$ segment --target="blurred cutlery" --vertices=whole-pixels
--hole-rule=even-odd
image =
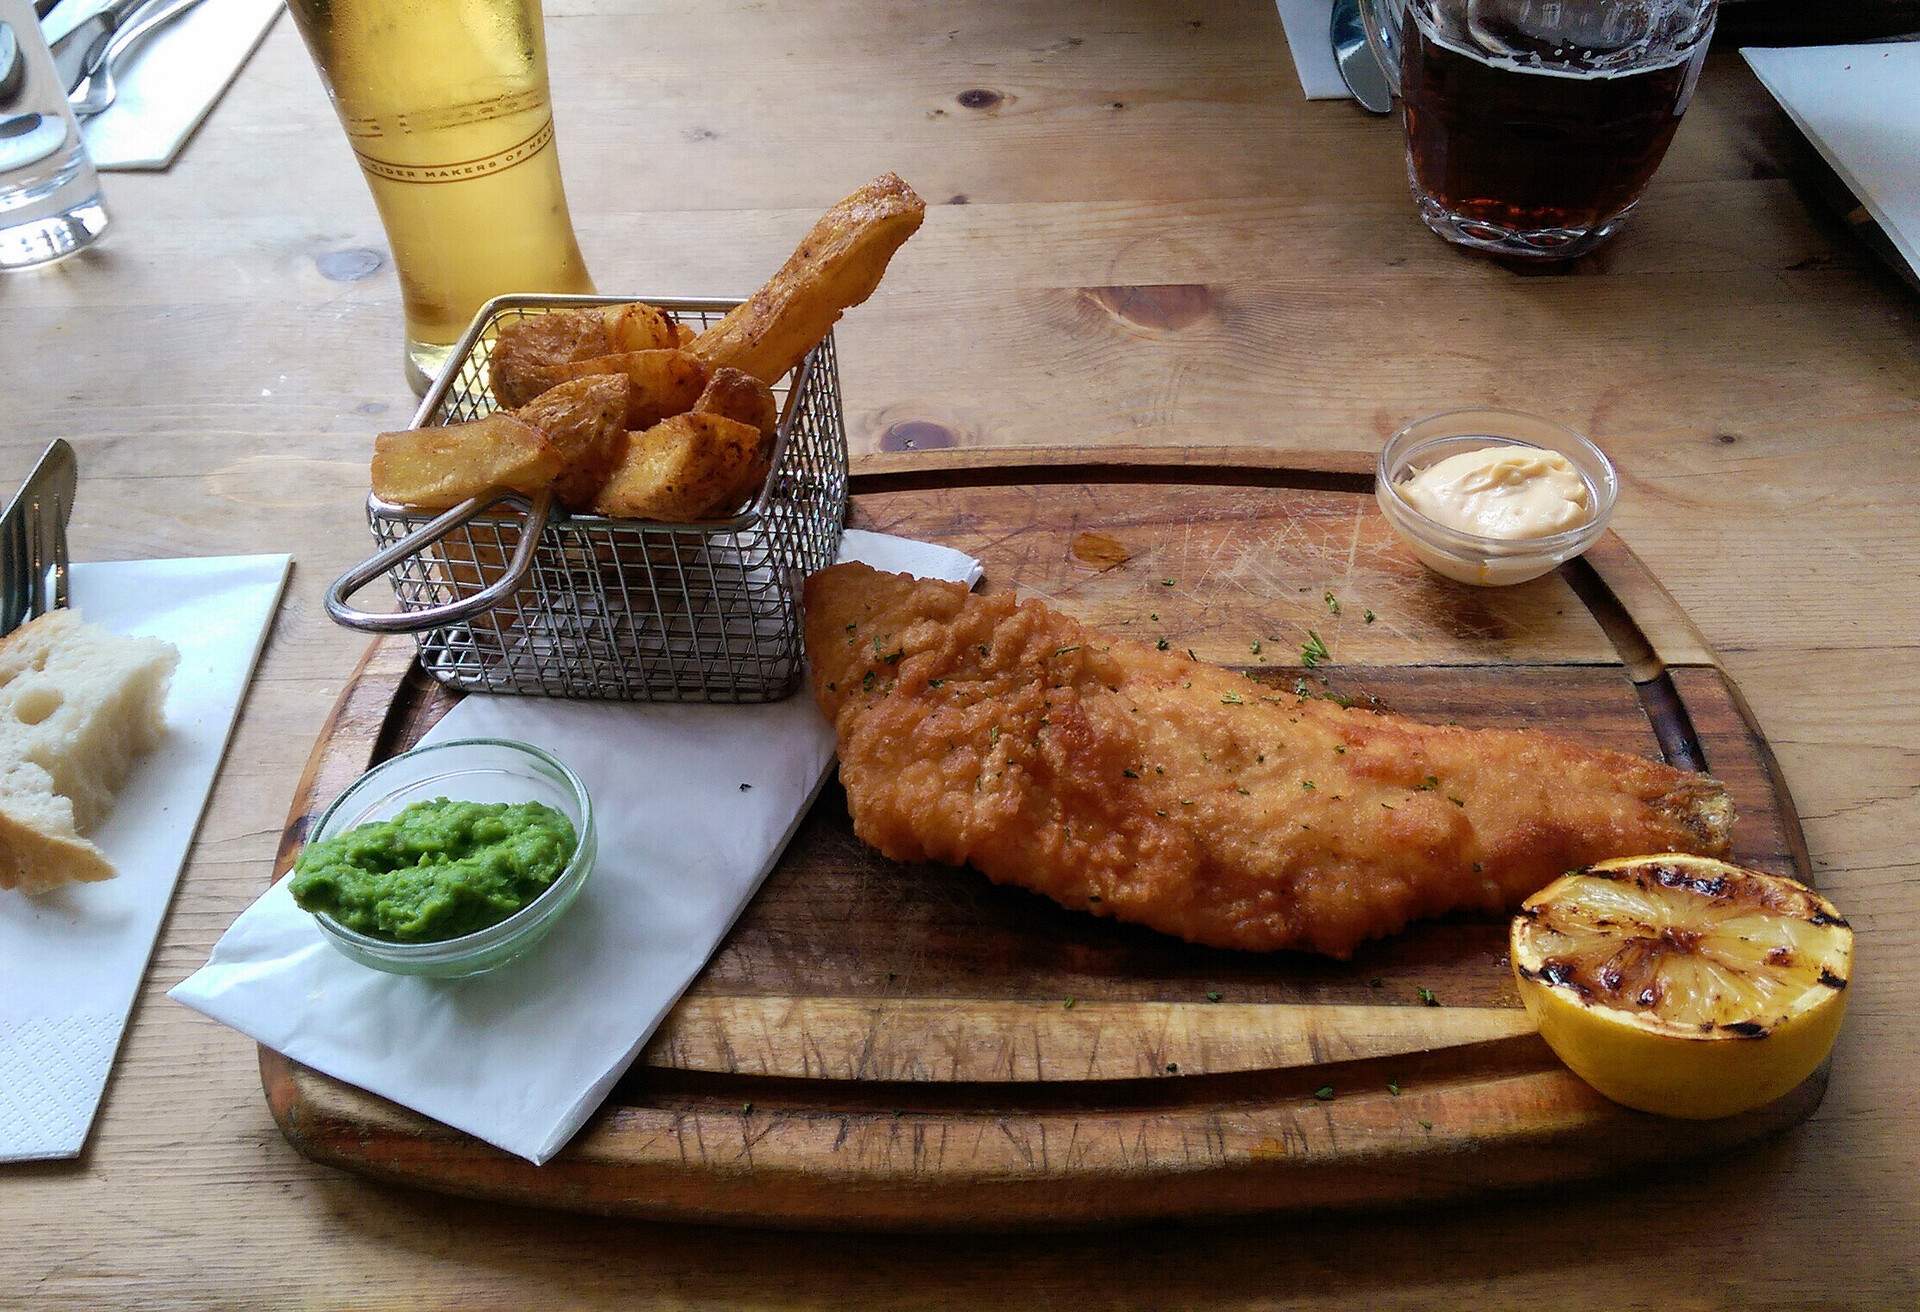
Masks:
[[[96,115],[111,106],[118,94],[114,68],[141,42],[158,29],[198,4],[201,0],[150,0],[115,32],[95,63],[91,64],[80,84],[70,89],[69,101],[76,117],[83,119]]]
[[[25,59],[11,25],[0,21],[0,109],[4,109],[17,98],[24,86],[25,78]]]
[[[108,4],[81,21],[51,45],[54,63],[63,89],[71,93],[104,52],[113,34],[127,17],[148,0],[111,0]]]
[[[68,604],[68,558],[67,529],[77,488],[77,457],[66,440],[57,439],[49,445],[0,518],[0,635],[11,632],[29,619]]]
[[[1355,100],[1375,114],[1391,114],[1393,98],[1387,77],[1369,45],[1359,9],[1359,0],[1334,0],[1329,35],[1336,63]]]

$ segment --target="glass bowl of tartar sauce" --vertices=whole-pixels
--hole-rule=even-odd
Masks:
[[[1426,566],[1449,579],[1480,586],[1505,586],[1537,578],[1585,551],[1604,532],[1618,497],[1618,474],[1608,457],[1587,438],[1550,420],[1523,413],[1490,409],[1463,409],[1424,418],[1398,431],[1381,450],[1376,469],[1376,495],[1385,517]]]

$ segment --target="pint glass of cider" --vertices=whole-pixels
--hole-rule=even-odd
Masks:
[[[424,391],[480,305],[495,295],[512,292],[590,293],[594,291],[573,231],[558,163],[548,85],[541,0],[287,0],[326,85],[383,221],[401,286],[405,314],[407,375],[416,392]]]

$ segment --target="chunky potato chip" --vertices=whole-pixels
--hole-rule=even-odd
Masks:
[[[666,311],[642,302],[625,305],[584,307],[529,314],[504,322],[497,332],[489,364],[492,389],[499,406],[512,409],[526,404],[560,380],[549,374],[553,367],[624,352],[675,348],[683,345],[681,328]]]
[[[714,371],[706,386],[692,407],[695,412],[718,414],[753,426],[765,436],[772,436],[778,420],[778,404],[770,388],[758,379],[737,369],[722,367]]]
[[[634,303],[629,305],[606,307],[601,311],[608,348],[611,352],[622,352],[677,348],[682,344],[677,324],[666,311],[646,303]]]
[[[528,376],[540,384],[540,392],[572,380],[595,375],[622,374],[630,380],[626,428],[646,429],[666,417],[688,411],[697,401],[709,378],[708,366],[690,353],[676,349],[658,349],[606,355],[532,369]]]
[[[627,441],[626,419],[632,382],[625,374],[603,374],[577,379],[551,388],[513,414],[539,429],[560,452],[564,468],[554,484],[555,497],[568,509],[586,509],[623,456]]]
[[[531,495],[550,487],[562,472],[565,463],[560,451],[539,429],[512,415],[497,413],[471,422],[379,434],[371,471],[372,490],[377,497],[392,504],[427,510],[444,510],[472,497],[495,491],[513,491]]]
[[[497,332],[489,363],[492,387],[499,406],[511,408],[530,402],[544,388],[535,384],[528,374],[532,369],[607,352],[609,348],[604,320],[597,312],[558,311],[549,313],[528,314],[502,323]]]
[[[898,177],[889,172],[839,202],[814,225],[780,271],[755,294],[695,340],[692,350],[714,367],[735,367],[771,385],[783,377],[823,338],[846,309],[864,302],[877,286],[894,251],[919,228],[924,216],[924,201]]]
[[[673,416],[640,433],[630,434],[626,454],[595,500],[593,509],[608,516],[680,522],[733,513],[732,500],[744,474],[754,462],[763,437],[755,427],[716,414],[688,413]]]

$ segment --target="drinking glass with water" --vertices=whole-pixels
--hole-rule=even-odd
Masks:
[[[1570,258],[1592,250],[1614,233],[1645,192],[1691,100],[1713,29],[1718,0],[1361,0],[1368,37],[1403,102],[1409,178],[1416,204],[1428,226],[1451,242],[1502,254],[1549,259]]]
[[[97,178],[30,0],[0,0],[0,271],[32,267],[58,260],[90,245],[105,229],[109,220]]]

